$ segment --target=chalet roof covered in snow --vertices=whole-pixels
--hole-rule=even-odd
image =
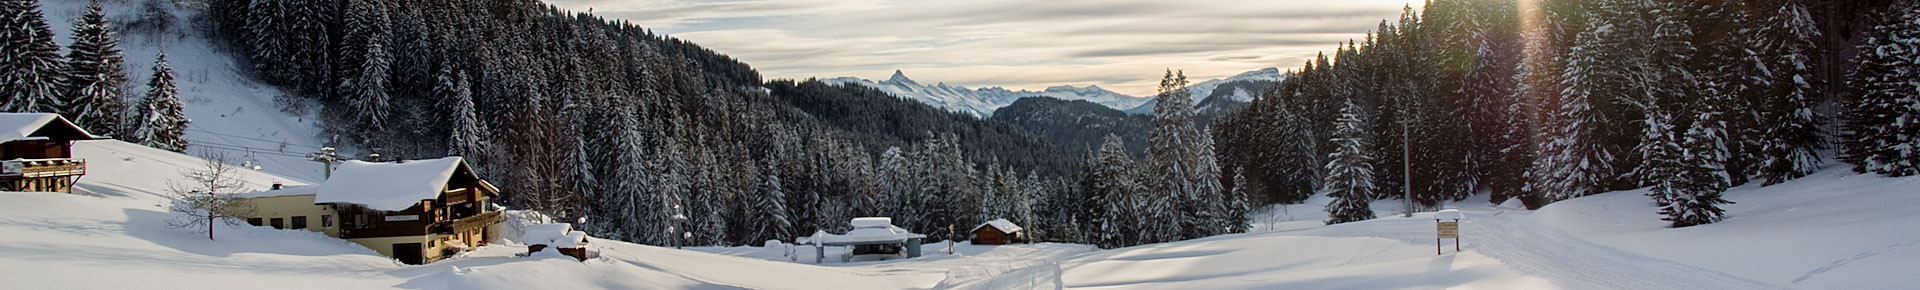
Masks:
[[[319,185],[315,203],[349,203],[362,205],[379,210],[392,211],[404,210],[424,200],[435,199],[445,190],[449,180],[465,164],[461,157],[448,157],[438,159],[380,163],[357,161],[345,161],[336,168],[331,178]]]
[[[94,136],[57,114],[47,113],[0,113],[0,143],[8,142],[35,137],[50,137],[64,139],[93,139]]]
[[[279,197],[284,196],[311,195],[317,194],[318,186],[286,186],[281,189],[275,190],[268,190],[244,193],[237,195],[237,197],[244,198]]]
[[[982,228],[990,225],[997,229],[998,229],[1005,233],[1015,233],[1021,231],[1023,228],[1003,218],[1000,218],[986,222],[968,231],[970,232],[978,230]]]

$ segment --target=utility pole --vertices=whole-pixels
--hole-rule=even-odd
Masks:
[[[1410,131],[1408,130],[1410,121],[1404,119],[1400,122],[1403,126],[1402,130],[1403,140],[1403,189],[1405,204],[1403,211],[1403,217],[1411,217],[1413,210],[1413,203],[1411,193],[1411,182],[1410,155],[1410,144],[1409,139]]]
[[[333,147],[322,147],[319,152],[310,153],[306,157],[312,161],[321,162],[324,167],[324,178],[330,179],[331,171],[331,165],[340,162],[339,156]]]

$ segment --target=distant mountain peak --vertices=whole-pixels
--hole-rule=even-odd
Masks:
[[[906,76],[902,70],[897,69],[887,80],[877,81],[848,77],[840,77],[823,80],[828,83],[840,85],[852,84],[875,88],[903,98],[913,99],[932,106],[985,118],[991,115],[993,111],[1026,97],[1043,96],[1066,100],[1084,100],[1116,109],[1132,108],[1148,100],[1140,98],[1114,92],[1092,85],[1084,87],[1066,86],[1054,86],[1038,92],[1024,90],[1014,91],[995,86],[978,89],[970,89],[963,86],[952,85],[939,82],[929,85],[920,83]]]
[[[914,81],[906,76],[901,70],[896,69],[896,70],[888,80],[889,82],[902,83],[913,83]]]

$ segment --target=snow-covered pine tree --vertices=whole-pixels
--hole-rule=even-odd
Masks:
[[[757,241],[778,240],[786,240],[793,235],[787,230],[792,227],[785,204],[786,200],[785,190],[776,167],[769,163],[763,166],[760,191],[756,193],[751,207],[752,239]]]
[[[1733,203],[1722,198],[1722,194],[1730,185],[1730,179],[1723,165],[1729,156],[1726,141],[1725,122],[1719,118],[1724,114],[1720,106],[1730,102],[1731,97],[1724,94],[1705,95],[1703,100],[1691,104],[1692,124],[1684,134],[1680,144],[1684,147],[1674,178],[1674,186],[1664,200],[1656,197],[1656,204],[1661,207],[1660,214],[1667,215],[1662,219],[1672,223],[1675,228],[1716,222],[1724,218],[1724,210],[1718,206]]]
[[[1136,179],[1137,173],[1132,159],[1126,152],[1123,141],[1116,135],[1108,134],[1097,154],[1089,154],[1086,188],[1089,202],[1089,229],[1088,238],[1102,248],[1114,248],[1135,245],[1135,238],[1143,230],[1138,227],[1138,221],[1142,218],[1137,211],[1139,204],[1140,187]]]
[[[485,156],[487,142],[485,138],[485,131],[477,116],[470,81],[465,73],[453,74],[449,65],[440,71],[434,93],[449,102],[449,134],[447,138],[449,156],[463,156],[470,159],[477,159]]]
[[[1605,138],[1605,129],[1612,121],[1593,106],[1599,101],[1593,77],[1599,58],[1603,57],[1599,48],[1604,45],[1591,29],[1579,34],[1571,51],[1565,58],[1567,62],[1561,77],[1559,103],[1554,115],[1558,120],[1559,128],[1546,128],[1552,130],[1552,138],[1543,149],[1551,160],[1544,163],[1551,166],[1546,179],[1550,186],[1540,189],[1546,202],[1551,202],[1603,192],[1607,189],[1607,182],[1615,176],[1614,164],[1615,158],[1614,149]],[[1589,24],[1594,27],[1605,27],[1601,25]]]
[[[1679,175],[1688,164],[1683,163],[1684,152],[1676,135],[1674,121],[1670,114],[1652,106],[1646,114],[1647,118],[1642,123],[1644,135],[1636,148],[1642,159],[1640,166],[1635,169],[1634,176],[1644,184],[1650,186],[1648,195],[1658,204],[1667,204],[1682,194],[1680,185],[1683,181]]]
[[[1186,228],[1202,228],[1204,223],[1192,214],[1200,196],[1198,185],[1193,183],[1198,175],[1199,161],[1196,155],[1200,134],[1193,125],[1190,98],[1184,73],[1168,69],[1161,80],[1156,101],[1154,120],[1155,126],[1152,132],[1146,158],[1143,162],[1142,182],[1147,186],[1145,209],[1141,214],[1147,224],[1143,229],[1141,243],[1153,243],[1179,240],[1187,236]]]
[[[1215,145],[1211,132],[1202,129],[1197,136],[1197,143],[1193,153],[1198,162],[1194,163],[1193,176],[1189,179],[1196,191],[1193,208],[1195,211],[1186,213],[1194,220],[1194,225],[1198,228],[1187,228],[1187,239],[1224,234],[1229,226],[1227,210],[1228,201],[1226,189],[1221,183],[1220,174],[1220,166],[1215,154]]]
[[[986,170],[982,176],[977,204],[975,220],[982,221],[989,221],[998,218],[1006,218],[1005,213],[1004,203],[1001,199],[1003,195],[1000,191],[1001,173],[1001,167],[997,159],[989,162]]]
[[[1036,172],[1030,170],[1024,179],[1017,182],[1017,187],[1021,189],[1018,200],[1013,203],[1013,221],[1026,228],[1026,234],[1032,239],[1037,240],[1043,237],[1045,229],[1035,211],[1042,206],[1047,194],[1044,180],[1040,178]]]
[[[38,0],[0,0],[0,50],[8,53],[0,53],[0,112],[58,112],[57,108],[62,107],[62,72],[65,64],[59,54],[59,48],[40,8]]]
[[[350,0],[346,6],[347,11],[343,27],[345,31],[336,67],[341,70],[335,75],[340,76],[340,82],[335,90],[351,108],[351,119],[362,139],[374,138],[372,134],[384,131],[389,112],[388,73],[392,58],[388,52],[390,31],[385,6],[365,0]]]
[[[1651,83],[1656,81],[1660,85],[1647,85],[1648,93],[1629,100],[1639,106],[1643,118],[1639,127],[1642,134],[1635,148],[1641,163],[1634,170],[1634,177],[1643,185],[1651,186],[1649,195],[1658,203],[1665,203],[1685,194],[1680,173],[1692,165],[1686,163],[1679,121],[1675,115],[1686,116],[1685,107],[1700,100],[1696,76],[1685,66],[1692,63],[1688,60],[1695,50],[1690,42],[1693,36],[1691,28],[1684,22],[1677,6],[1666,3],[1659,3],[1647,12],[1654,33],[1647,38],[1653,46],[1662,48],[1644,56],[1650,61],[1649,70],[1640,72]]]
[[[1848,133],[1842,138],[1846,150],[1844,160],[1852,164],[1855,171],[1876,173],[1888,176],[1908,176],[1920,174],[1920,61],[1920,40],[1920,15],[1920,2],[1910,2],[1894,10],[1869,32],[1857,50],[1861,53],[1849,75],[1848,85],[1852,88],[1852,102],[1843,119]]]
[[[157,57],[152,74],[147,85],[148,89],[134,115],[133,124],[135,128],[129,136],[145,146],[183,153],[189,143],[184,137],[185,131],[190,121],[186,115],[173,80],[172,71],[166,60],[166,56],[163,51]]]
[[[881,154],[879,168],[877,168],[876,185],[879,192],[879,207],[876,212],[878,216],[892,217],[897,225],[917,225],[918,219],[908,205],[910,197],[918,192],[913,184],[911,160],[903,153],[901,148],[896,146],[889,148]]]
[[[1805,176],[1817,170],[1821,158],[1818,152],[1826,148],[1823,128],[1826,117],[1821,116],[1817,108],[1822,101],[1822,93],[1817,90],[1820,78],[1814,77],[1811,59],[1820,30],[1816,27],[1804,6],[1795,0],[1782,4],[1752,39],[1765,42],[1767,73],[1772,88],[1766,102],[1760,104],[1764,140],[1761,147],[1758,177],[1766,179],[1765,184],[1770,185]]]
[[[1335,199],[1326,206],[1329,217],[1328,224],[1334,224],[1366,220],[1375,217],[1368,204],[1374,195],[1374,187],[1368,141],[1372,137],[1361,127],[1365,124],[1355,104],[1348,102],[1341,112],[1341,117],[1335,123],[1334,137],[1331,141],[1335,151],[1328,156],[1328,162],[1325,166],[1328,173],[1325,185],[1328,195]]]
[[[727,208],[724,204],[729,198],[720,180],[718,159],[714,149],[709,146],[698,146],[694,161],[697,168],[696,172],[694,197],[686,202],[689,208],[688,213],[689,220],[687,227],[684,231],[692,237],[688,245],[699,246],[720,246],[725,244],[727,222],[725,218]]]
[[[1227,197],[1230,201],[1227,207],[1227,213],[1225,218],[1228,233],[1246,233],[1249,229],[1250,215],[1253,211],[1251,202],[1249,201],[1246,187],[1247,181],[1243,174],[1240,174],[1241,170],[1236,170],[1233,179],[1233,187],[1229,192]]]
[[[73,40],[66,57],[62,95],[67,100],[58,112],[92,134],[125,139],[123,118],[127,113],[122,87],[126,81],[123,56],[112,33],[113,30],[103,14],[101,4],[96,0],[91,2],[87,11],[75,23]]]

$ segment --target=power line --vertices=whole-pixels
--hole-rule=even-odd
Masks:
[[[296,143],[285,140],[274,140],[257,138],[209,131],[189,128],[188,131],[198,132],[203,133],[228,137],[265,142],[271,142],[289,145],[300,146],[307,148],[318,149],[323,147],[319,146]]]

